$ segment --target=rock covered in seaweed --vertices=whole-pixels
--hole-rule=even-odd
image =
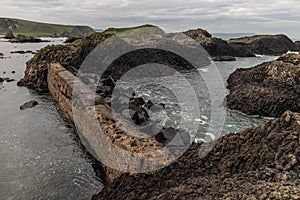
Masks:
[[[300,112],[300,54],[286,54],[274,61],[268,62],[249,69],[239,69],[229,76],[227,88],[231,91],[227,98],[227,106],[231,109],[238,110],[251,115],[260,115],[265,116],[278,117],[283,114],[287,109],[296,112]]]

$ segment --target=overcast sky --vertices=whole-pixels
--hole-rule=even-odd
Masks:
[[[96,28],[118,27],[125,26],[132,26],[149,23],[157,25],[167,30],[181,31],[193,28],[201,27],[213,32],[222,32],[231,33],[235,32],[264,33],[284,33],[295,39],[300,39],[300,4],[299,0],[230,0],[225,1],[217,0],[1,0],[0,15],[3,17],[12,17],[32,20],[45,22],[69,24],[86,24]]]

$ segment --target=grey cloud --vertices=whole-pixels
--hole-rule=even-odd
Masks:
[[[231,32],[284,33],[290,34],[293,37],[300,37],[298,35],[300,24],[300,5],[297,0],[283,0],[279,1],[269,0],[233,0],[229,1],[213,0],[113,0],[66,0],[62,1],[54,0],[22,0],[18,1],[8,0],[4,0],[5,9],[11,9],[10,13],[11,17],[21,17],[33,20],[58,23],[81,24],[87,24],[96,28],[103,28],[115,26],[130,26],[148,23],[152,23],[170,29],[179,31],[191,28],[201,27],[207,29],[211,32]]]

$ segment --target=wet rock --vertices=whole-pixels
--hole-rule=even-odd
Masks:
[[[20,105],[20,110],[23,110],[32,108],[38,105],[39,103],[36,101],[30,101],[26,103],[21,106]]]
[[[213,60],[216,61],[227,61],[225,62],[232,61],[236,61],[236,58],[231,56],[216,56],[218,57],[214,57]]]
[[[129,106],[137,107],[141,107],[146,103],[144,99],[141,97],[137,97],[139,98],[131,98],[129,104],[131,105]]]
[[[280,55],[288,52],[289,51],[295,51],[300,50],[300,48],[289,38],[285,35],[280,34],[278,35],[257,35],[249,37],[238,38],[234,39],[230,39],[229,42],[231,44],[242,45],[248,48],[253,52],[257,54],[270,55]]]
[[[4,82],[4,79],[0,77],[0,82]]]
[[[230,76],[227,81],[230,92],[227,98],[227,105],[230,109],[242,111],[247,114],[275,117],[281,116],[285,111],[290,110],[296,112],[300,112],[300,66],[299,68],[300,60],[300,54],[287,54],[282,56],[275,61],[264,63],[255,67],[247,69],[238,69],[232,74]]]
[[[13,79],[9,79],[9,78],[5,81],[8,82],[13,82],[17,80]]]
[[[10,73],[14,74],[17,72],[13,71]]]
[[[155,105],[150,99],[148,102],[147,100],[147,103],[143,106],[149,110],[151,107]]]
[[[206,30],[200,29],[193,29],[195,30],[190,30],[183,33],[189,36],[203,46],[204,49],[206,49],[210,56],[214,57],[219,56],[225,56],[244,57],[253,57],[255,56],[248,48],[241,45],[231,44],[230,44],[226,41],[219,38],[212,37]]]
[[[164,145],[168,144],[171,140],[172,141],[177,134],[177,132],[174,128],[170,127],[166,128],[162,128],[164,129],[160,131],[162,132],[160,132],[154,137],[156,138],[158,142],[162,143]]]
[[[188,150],[177,160],[169,166],[154,172],[142,174],[125,174],[104,188],[101,193],[94,197],[95,200],[106,199],[139,199],[144,200],[153,199],[182,199],[186,200],[193,199],[250,199],[254,198],[263,199],[291,199],[295,200],[300,198],[300,161],[299,157],[300,149],[300,144],[299,140],[300,132],[300,115],[292,112],[287,112],[279,119],[272,120],[263,125],[257,127],[251,128],[236,134],[229,134],[217,140],[212,149],[204,158],[199,157],[199,153],[203,152],[210,143],[192,144]],[[161,140],[165,141],[164,135],[160,135]]]
[[[33,54],[34,52],[29,50],[27,51],[12,51],[9,53],[14,54]]]
[[[140,108],[134,107],[132,110],[136,111],[135,112],[132,117],[132,120],[136,123],[134,124],[141,125],[148,121],[150,117],[149,116],[147,112],[144,108]]]

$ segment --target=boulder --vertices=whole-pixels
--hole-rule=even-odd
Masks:
[[[230,134],[218,139],[215,143],[201,144],[192,144],[188,150],[177,160],[169,166],[157,171],[145,174],[125,174],[104,188],[98,195],[94,196],[93,200],[112,199],[139,199],[143,200],[170,199],[181,199],[185,200],[194,199],[263,199],[267,198],[280,200],[283,199],[291,199],[295,200],[300,198],[300,161],[299,157],[300,153],[300,115],[292,112],[286,112],[278,119],[272,120],[263,125],[251,128],[236,134]],[[198,156],[207,149],[204,147],[213,145],[212,149],[204,158]]]
[[[231,56],[216,56],[218,57],[214,57],[213,60],[216,61],[228,61],[226,62],[232,61],[236,61],[236,58]]]
[[[246,47],[256,54],[271,55],[280,55],[288,52],[289,51],[295,51],[300,50],[300,48],[289,38],[285,35],[280,34],[276,35],[257,35],[249,37],[245,37],[233,39],[230,39],[229,42],[230,44],[241,45]]]
[[[0,77],[0,83],[5,81],[4,80],[4,79]]]
[[[213,36],[206,31],[207,30],[199,29],[193,29],[195,30],[191,30],[184,32],[184,33],[193,39],[200,44],[203,48],[207,50],[211,57],[222,56],[245,57],[254,57],[255,55],[246,47],[241,45],[231,44],[230,44],[226,41],[219,38],[211,37]]]
[[[227,106],[231,109],[238,110],[251,115],[258,115],[274,117],[280,117],[287,109],[296,112],[300,112],[300,54],[287,54],[278,58],[277,60],[265,63],[249,69],[238,69],[232,74],[230,76],[227,81],[230,92],[227,98]]]
[[[21,107],[20,105],[20,110],[23,110],[32,108],[38,105],[39,103],[36,101],[31,101],[24,103]]]

